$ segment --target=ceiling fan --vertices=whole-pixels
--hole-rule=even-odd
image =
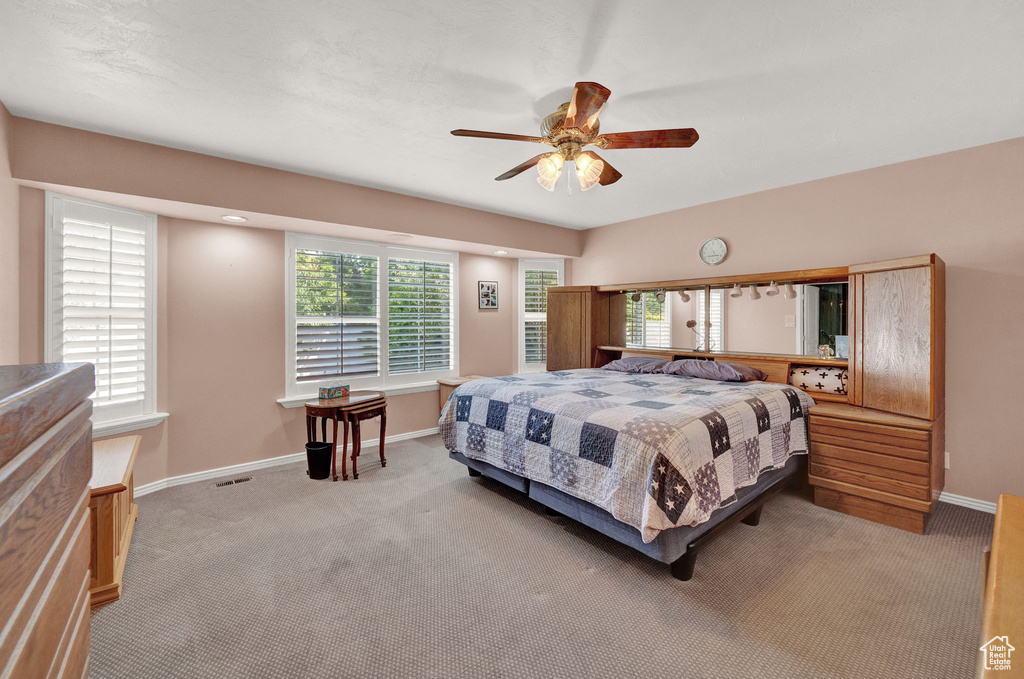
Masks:
[[[600,126],[597,118],[610,94],[610,90],[595,82],[576,82],[571,99],[541,121],[541,137],[461,129],[452,130],[451,135],[543,143],[555,147],[555,151],[539,154],[495,178],[498,181],[509,179],[534,166],[538,167],[538,181],[546,190],[553,191],[566,161],[573,161],[583,192],[598,184],[608,185],[617,181],[622,175],[593,151],[582,149],[590,144],[602,149],[655,148],[676,148],[692,146],[699,138],[697,132],[690,128],[599,134]]]

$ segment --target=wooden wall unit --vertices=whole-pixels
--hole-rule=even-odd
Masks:
[[[945,264],[934,254],[843,267],[721,277],[554,289],[549,297],[548,370],[599,366],[626,353],[658,356],[669,360],[688,358],[731,361],[758,368],[769,374],[768,381],[786,383],[791,365],[849,365],[850,378],[848,395],[809,393],[819,405],[810,410],[809,476],[819,505],[921,534],[944,483]],[[636,348],[624,346],[626,290],[688,289],[774,281],[816,282],[848,281],[850,294],[850,362],[786,355],[717,352],[705,353],[669,348]],[[597,338],[603,335],[623,338],[602,343]]]
[[[92,449],[91,403],[87,398],[94,389],[94,372],[91,364],[52,364],[0,367],[0,544],[0,677],[82,677],[88,674],[89,630],[89,542],[88,485],[91,473]]]
[[[93,442],[93,471],[89,501],[91,532],[90,579],[90,600],[92,606],[98,606],[118,599],[121,594],[123,572],[134,525],[138,515],[138,506],[134,503],[133,468],[142,437],[135,435]]]
[[[599,291],[594,286],[562,286],[548,289],[547,331],[547,370],[560,370],[597,367],[611,360],[599,347],[610,344],[625,344],[625,297],[619,294]]]

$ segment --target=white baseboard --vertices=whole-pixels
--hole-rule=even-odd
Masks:
[[[242,473],[296,462],[305,460],[305,452],[303,452],[218,468],[177,476],[167,478],[139,486],[134,491],[134,496],[141,496],[170,487],[226,476],[232,476]],[[438,427],[386,436],[386,444],[426,436],[438,433]],[[368,447],[375,446],[379,439],[364,439],[363,445]]]
[[[939,497],[939,501],[961,506],[993,514],[996,512],[996,503],[979,500],[963,496],[942,492]]]

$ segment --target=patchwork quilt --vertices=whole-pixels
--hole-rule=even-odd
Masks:
[[[789,385],[763,382],[731,383],[671,375],[642,375],[594,369],[528,373],[472,381],[457,387],[441,411],[439,426],[446,448],[557,489],[607,510],[618,520],[637,528],[648,543],[662,530],[680,526],[695,526],[707,520],[713,511],[734,501],[736,490],[755,483],[761,472],[782,467],[791,456],[808,451],[806,413],[815,402],[805,393]]]

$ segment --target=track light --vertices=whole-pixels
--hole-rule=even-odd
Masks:
[[[642,297],[642,293],[639,291],[634,291],[631,295],[630,299],[634,302],[638,302],[640,301]]]
[[[666,296],[666,291],[663,289],[657,292],[655,296],[656,300],[660,303],[664,303]]]
[[[691,296],[688,294],[686,290],[679,290],[678,292],[679,296],[683,302],[688,302],[691,300]]]
[[[758,287],[756,284],[752,284],[750,294],[749,296],[751,300],[755,300],[760,299],[761,295],[758,291]]]
[[[794,299],[797,293],[793,286],[791,282],[787,282],[784,287],[783,293],[785,298],[790,299]]]
[[[775,296],[779,294],[779,288],[775,281],[771,281],[771,282],[767,289],[765,294],[770,297]]]
[[[733,288],[728,295],[733,298],[738,298],[742,296],[742,290],[740,284],[736,283]]]

